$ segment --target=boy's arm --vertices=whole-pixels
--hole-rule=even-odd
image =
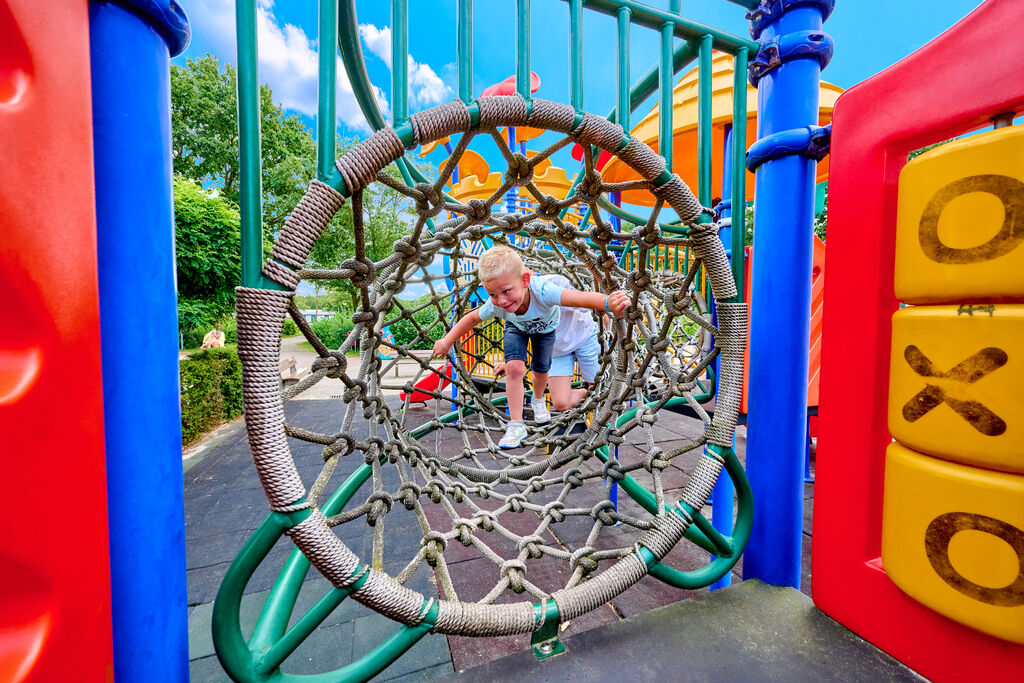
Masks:
[[[560,302],[562,306],[584,308],[601,311],[611,312],[620,317],[629,303],[629,297],[625,292],[618,290],[608,295],[596,292],[585,292],[567,288],[562,291]]]
[[[451,330],[443,336],[440,340],[436,342],[433,348],[433,356],[440,358],[446,357],[449,350],[455,341],[470,331],[481,322],[479,309],[475,309],[458,320]]]

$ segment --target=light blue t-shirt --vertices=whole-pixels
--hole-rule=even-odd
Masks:
[[[559,325],[561,296],[564,288],[541,276],[532,276],[529,283],[530,303],[526,312],[522,315],[511,313],[495,305],[489,300],[478,309],[482,320],[499,318],[511,323],[526,334],[542,334],[554,331]]]

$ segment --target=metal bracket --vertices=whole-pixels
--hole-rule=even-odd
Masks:
[[[828,154],[830,145],[831,124],[824,126],[810,126],[782,131],[760,139],[753,144],[748,151],[747,160],[747,169],[752,172],[767,161],[785,156],[796,154],[818,161]]]
[[[786,12],[798,6],[817,6],[821,13],[823,22],[828,19],[835,6],[835,0],[760,0],[758,7],[745,13],[745,17],[750,23],[750,35],[754,40],[758,40],[763,30]]]
[[[552,600],[544,599],[540,605],[535,605],[535,617],[538,627],[533,633],[531,640],[531,647],[537,659],[541,660],[561,654],[568,650],[558,638],[560,619],[557,604]]]
[[[829,64],[834,52],[834,42],[830,35],[822,31],[799,31],[768,39],[761,39],[759,52],[748,64],[748,80],[755,88],[763,76],[791,59],[813,57],[817,59],[822,70]]]

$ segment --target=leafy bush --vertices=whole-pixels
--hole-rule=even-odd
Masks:
[[[180,362],[180,385],[183,446],[191,443],[220,423],[230,420],[242,413],[242,396],[241,363],[234,348],[203,349]]]
[[[182,340],[183,348],[188,349],[194,349],[200,347],[205,333],[202,329],[193,327],[183,329],[183,338]]]
[[[237,343],[237,322],[235,318],[231,317],[227,317],[221,321],[222,326],[222,330],[225,334],[225,342],[229,344],[233,343]]]
[[[282,337],[290,337],[299,334],[299,330],[297,324],[290,318],[285,318],[282,333]]]
[[[329,348],[337,350],[354,326],[350,316],[337,315],[332,318],[314,321],[311,325],[314,332],[324,343]]]
[[[428,331],[428,327],[437,321],[439,315],[437,309],[433,307],[426,308],[411,315],[412,320],[409,319],[409,314],[404,314],[398,307],[394,307],[387,316],[387,321],[401,315],[404,317],[388,325],[394,337],[396,346],[408,346],[412,349],[419,350],[428,350],[432,348],[434,342],[440,339],[445,333],[443,325],[437,324]],[[402,303],[406,309],[415,309],[430,299],[428,297],[424,297],[416,301]],[[427,338],[416,340],[419,333],[413,319],[424,332]]]

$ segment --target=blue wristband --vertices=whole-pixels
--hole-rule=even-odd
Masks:
[[[605,310],[610,313],[609,302],[610,296],[606,296],[604,304]]]

